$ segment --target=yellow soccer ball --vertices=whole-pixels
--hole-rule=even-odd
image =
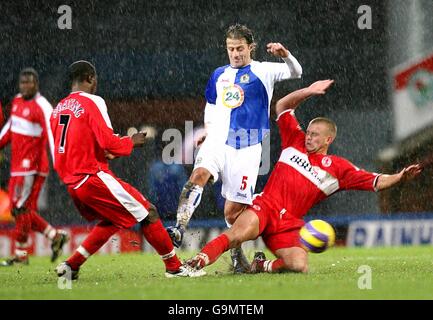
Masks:
[[[330,224],[325,221],[321,220],[311,220],[302,227],[300,231],[300,237],[301,245],[308,251],[314,253],[320,253],[333,246],[335,242],[335,232],[333,228]]]

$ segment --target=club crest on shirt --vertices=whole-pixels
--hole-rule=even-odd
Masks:
[[[323,157],[322,160],[322,165],[325,167],[330,167],[332,163],[332,159],[329,157]]]
[[[250,78],[248,74],[245,74],[241,76],[240,79],[240,83],[249,83]]]
[[[244,93],[243,88],[238,85],[234,84],[223,88],[222,96],[222,101],[223,105],[229,108],[233,109],[238,107],[243,104],[244,98]]]

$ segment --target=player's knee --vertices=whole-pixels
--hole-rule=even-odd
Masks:
[[[308,271],[308,265],[306,260],[302,258],[297,258],[293,259],[284,259],[284,263],[285,269],[289,270],[288,271],[300,273],[307,273]]]
[[[158,212],[156,208],[153,204],[151,204],[148,210],[149,214],[147,216],[142,222],[142,224],[147,225],[155,222],[160,219]]]
[[[205,169],[199,168],[195,170],[194,170],[190,177],[189,182],[195,185],[204,186],[208,181],[210,177],[210,173]]]

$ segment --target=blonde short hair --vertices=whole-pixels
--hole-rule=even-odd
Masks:
[[[322,117],[317,117],[310,121],[309,125],[316,123],[323,123],[328,126],[329,131],[333,137],[334,138],[336,137],[337,133],[337,127],[336,123],[332,120],[328,118]]]

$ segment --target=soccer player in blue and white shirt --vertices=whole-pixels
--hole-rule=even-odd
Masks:
[[[181,245],[183,234],[189,221],[200,202],[204,185],[212,178],[213,182],[222,179],[222,196],[226,199],[224,213],[227,224],[231,225],[247,205],[251,204],[259,170],[262,148],[261,143],[263,138],[269,131],[269,125],[270,105],[275,83],[283,80],[300,78],[302,73],[302,67],[293,55],[280,43],[267,43],[267,51],[274,56],[282,58],[284,62],[278,63],[253,61],[252,56],[256,46],[252,31],[243,25],[237,24],[229,27],[226,33],[226,46],[230,64],[218,68],[212,73],[206,88],[205,124],[207,135],[197,155],[193,172],[189,180],[185,185],[181,194],[177,214],[177,226],[167,228],[177,248]],[[235,271],[242,272],[242,265],[247,263],[240,249],[232,251],[232,255]]]

